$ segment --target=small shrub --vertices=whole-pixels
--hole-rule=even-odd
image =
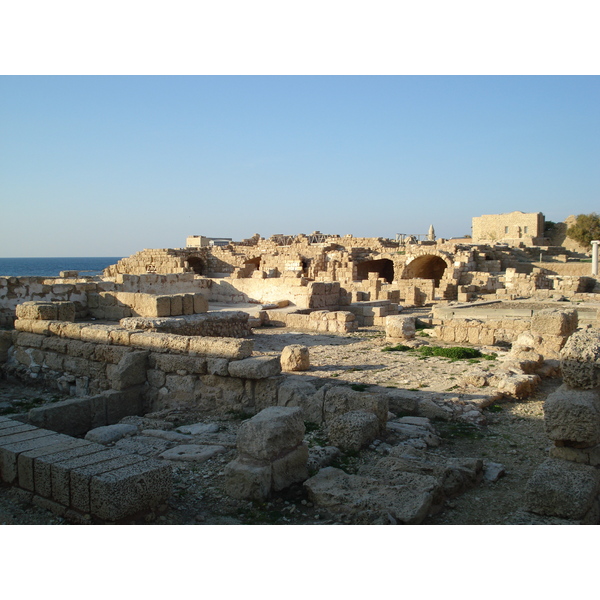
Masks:
[[[369,386],[368,384],[353,384],[350,386],[352,390],[362,392],[366,390]]]
[[[410,346],[402,345],[403,344],[399,344],[395,346],[387,346],[385,347],[380,351],[385,352],[403,352],[411,350],[413,350]]]

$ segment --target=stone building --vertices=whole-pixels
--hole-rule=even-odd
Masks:
[[[472,218],[472,243],[504,243],[517,246],[521,245],[530,246],[543,245],[545,218],[542,213],[524,213],[520,211],[516,211],[509,213],[490,215],[484,215]]]

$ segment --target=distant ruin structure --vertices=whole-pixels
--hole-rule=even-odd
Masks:
[[[472,237],[473,243],[503,243],[516,246],[523,245],[530,246],[543,245],[544,239],[545,218],[541,212],[535,213],[524,213],[520,211],[515,211],[510,213],[491,215],[484,215],[472,218]]]

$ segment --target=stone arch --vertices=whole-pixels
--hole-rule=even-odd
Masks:
[[[193,271],[197,275],[205,275],[206,269],[206,265],[205,261],[201,258],[197,256],[190,256],[186,259],[189,266]]]
[[[438,287],[445,271],[448,266],[444,259],[436,255],[426,254],[417,257],[407,264],[402,275],[402,279],[411,279],[415,278],[435,280],[436,287]]]
[[[388,259],[376,259],[362,262],[357,264],[357,280],[365,280],[369,278],[369,273],[377,273],[379,278],[383,278],[388,283],[392,283],[394,279],[394,264],[392,260]]]

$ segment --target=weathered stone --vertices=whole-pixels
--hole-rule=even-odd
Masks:
[[[395,315],[385,316],[385,328],[386,338],[403,340],[404,339],[414,339],[416,331],[415,322],[416,321],[415,317],[411,317]]]
[[[159,457],[166,460],[179,461],[191,461],[199,463],[204,462],[216,455],[228,451],[225,447],[218,445],[207,445],[188,444],[184,445],[179,445],[164,452]]]
[[[600,329],[584,329],[576,332],[570,337],[561,352],[561,364],[564,382],[573,388],[592,389],[600,386]]]
[[[310,380],[304,377],[299,377],[289,376],[284,378],[278,389],[278,405],[290,407],[299,407],[302,411],[302,417],[304,421],[320,425],[323,421],[323,395],[317,395],[317,390]]]
[[[531,332],[542,334],[542,336],[548,335],[567,336],[571,334],[577,329],[578,319],[577,312],[573,310],[543,309],[534,313],[532,318],[531,327]]]
[[[379,434],[379,422],[377,417],[374,413],[361,410],[353,410],[334,418],[328,423],[329,439],[331,443],[345,451],[358,451],[362,448],[370,444]]]
[[[395,521],[406,524],[417,524],[422,522],[430,511],[434,495],[439,493],[440,485],[435,478],[414,473],[403,473],[395,480],[394,485],[385,485],[375,479],[348,474],[333,467],[326,467],[305,482],[311,501],[333,512],[349,514],[368,522],[391,515]]]
[[[548,396],[544,405],[544,414],[546,431],[551,440],[564,442],[570,445],[575,443],[582,447],[588,447],[600,443],[600,397],[596,391],[588,390],[574,390],[563,384],[558,390]]]
[[[262,356],[258,356],[230,362],[228,368],[230,376],[245,379],[261,379],[278,375],[281,371],[281,365],[278,357]]]
[[[172,485],[172,472],[170,466],[162,464],[157,461],[147,459],[141,462],[92,477],[90,484],[90,512],[96,517],[110,521],[117,521],[131,515],[137,514],[159,506],[170,496]]]
[[[237,447],[239,452],[259,460],[272,460],[292,450],[302,442],[305,430],[301,410],[297,408],[280,407],[276,406],[265,409],[241,425],[238,432]]]
[[[196,423],[192,424],[183,426],[177,428],[176,431],[182,434],[195,435],[200,435],[208,433],[215,433],[219,431],[220,427],[217,423]]]
[[[308,448],[305,444],[301,444],[290,452],[276,459],[272,463],[272,491],[279,491],[284,489],[295,483],[305,481],[308,477],[307,463],[308,459]]]
[[[325,421],[328,422],[335,417],[353,410],[364,410],[375,413],[378,418],[381,431],[383,431],[386,425],[389,406],[388,396],[363,392],[355,391],[345,386],[335,386],[326,390],[323,411]]]
[[[85,439],[89,441],[105,445],[111,444],[127,436],[136,434],[138,430],[134,425],[122,424],[115,424],[96,428],[91,430],[85,435]]]
[[[310,362],[309,351],[306,346],[298,345],[290,345],[283,348],[280,359],[281,363],[281,369],[284,371],[306,371],[310,369]]]
[[[227,464],[224,470],[224,486],[227,493],[234,498],[262,501],[269,497],[271,489],[271,465],[249,459],[238,458]]]
[[[146,380],[146,375],[148,356],[148,351],[134,351],[129,353],[125,354],[111,374],[111,381],[112,387],[116,390],[124,390],[132,386],[144,383]]]
[[[538,514],[570,519],[581,519],[592,509],[600,491],[600,471],[592,466],[585,465],[549,458],[544,461],[538,468],[527,483],[525,491],[525,509]]]

